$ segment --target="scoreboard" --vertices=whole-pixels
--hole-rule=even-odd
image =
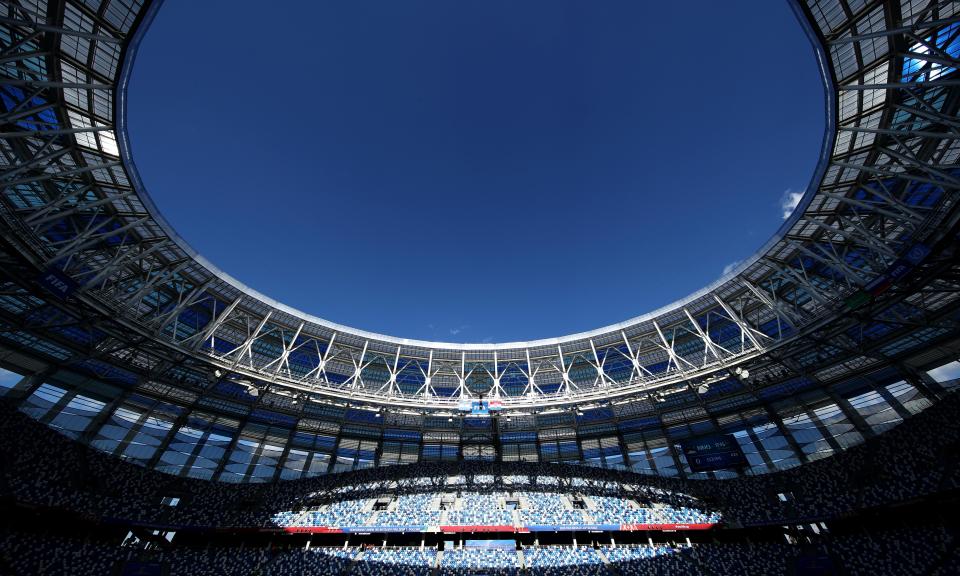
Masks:
[[[462,412],[466,412],[474,416],[489,416],[491,412],[497,411],[501,410],[503,405],[501,400],[496,399],[488,400],[478,400],[462,399],[458,404],[458,410]]]
[[[736,439],[730,434],[706,436],[682,441],[681,447],[684,454],[692,471],[699,472],[735,468],[746,465],[747,461]]]

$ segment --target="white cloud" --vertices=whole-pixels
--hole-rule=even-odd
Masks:
[[[469,328],[469,325],[462,325],[457,327],[449,329],[449,333],[454,336],[458,335],[460,333]]]
[[[801,200],[804,194],[802,191],[799,192],[788,189],[785,190],[780,199],[780,207],[782,211],[782,216],[783,220],[788,219]]]
[[[725,265],[722,272],[722,276],[725,276],[733,271],[743,260],[737,260]]]

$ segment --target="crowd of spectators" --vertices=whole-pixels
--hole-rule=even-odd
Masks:
[[[443,551],[440,561],[439,576],[471,576],[481,574],[485,576],[516,576],[520,569],[517,551],[500,548],[456,548]]]
[[[519,494],[522,504],[519,514],[521,524],[526,526],[541,525],[575,526],[587,524],[588,522],[581,509],[573,509],[566,497],[556,493],[534,493],[524,492]]]
[[[366,519],[364,523],[371,526],[435,526],[440,523],[441,513],[435,501],[438,499],[437,495],[429,493],[411,494],[398,496],[391,509],[380,511]]]
[[[793,568],[801,550],[800,546],[777,543],[748,543],[739,545],[717,544],[706,544],[694,547],[693,554],[697,564],[687,571],[691,574],[762,574],[772,576],[786,576],[793,573]]]
[[[444,489],[452,477],[459,492],[484,491],[521,493],[538,506],[520,506],[522,524],[575,524],[589,521],[580,510],[570,510],[555,494],[561,492],[594,496],[594,503],[629,493],[638,506],[629,508],[628,515],[647,518],[642,510],[650,508],[722,512],[724,520],[745,525],[781,523],[785,520],[826,518],[960,487],[957,462],[960,421],[953,416],[960,404],[952,395],[909,421],[867,442],[827,458],[779,473],[715,481],[669,479],[587,467],[524,463],[428,463],[372,469],[289,482],[242,485],[178,478],[130,464],[70,441],[54,431],[5,406],[0,427],[0,450],[4,462],[3,487],[17,501],[33,506],[66,508],[79,513],[141,523],[219,527],[268,525],[273,516],[283,510],[312,509],[325,502],[358,501],[387,494],[429,493]],[[409,508],[401,504],[381,516],[380,524],[399,522]],[[602,503],[592,512],[598,524],[616,520]],[[448,520],[468,522],[474,509],[467,507],[448,513]],[[508,511],[486,506],[481,514],[507,520]],[[180,495],[180,506],[162,506],[163,496]],[[417,524],[430,525],[438,515],[429,514],[422,518],[411,517]],[[678,517],[686,523],[700,519],[695,515]]]
[[[512,511],[505,509],[503,500],[507,495],[503,493],[477,494],[464,493],[456,500],[457,504],[454,509],[447,512],[445,525],[474,526],[497,526],[514,525],[514,521]]]
[[[369,548],[364,551],[359,561],[355,562],[350,574],[356,576],[429,576],[436,565],[437,559],[437,551],[433,548],[400,547],[396,548]]]
[[[194,548],[182,547],[175,550],[158,554],[156,558],[160,564],[167,566],[171,575],[203,574],[223,576],[245,574],[252,574],[268,561],[265,550],[234,547],[222,547]]]
[[[364,500],[345,500],[347,501],[334,502],[323,506],[321,510],[316,510],[285,512],[280,513],[290,524],[277,524],[281,526],[362,526],[370,517],[370,503]]]
[[[564,526],[642,524],[716,524],[721,520],[718,513],[683,507],[677,508],[662,505],[642,506],[628,497],[596,496],[585,499],[590,503],[588,508],[574,508],[568,496],[556,493],[529,493],[525,492],[481,494],[465,492],[461,494],[424,493],[400,495],[384,509],[375,508],[375,499],[343,500],[302,510],[280,511],[272,517],[272,526],[284,528],[321,527],[410,527],[465,526],[506,526],[511,528],[540,525]],[[506,506],[508,500],[516,506],[519,520],[515,520],[513,509]],[[441,500],[445,503],[446,511],[441,510]]]
[[[57,576],[72,574],[80,576],[103,574],[110,574],[116,564],[129,556],[129,552],[118,546],[79,538],[71,538],[48,535],[42,537],[32,534],[10,533],[0,533],[0,573],[8,572],[16,575]]]
[[[742,575],[762,574],[776,576],[804,573],[814,565],[803,560],[812,557],[824,573],[854,576],[893,574],[900,576],[943,576],[955,574],[960,556],[956,534],[944,524],[858,531],[823,537],[815,542],[804,544],[761,542],[718,542],[687,545],[612,545],[599,546],[541,545],[523,546],[521,550],[501,547],[451,547],[441,552],[432,546],[386,547],[317,547],[307,548],[170,546],[145,550],[80,537],[0,532],[0,574],[41,576],[54,575],[89,576],[117,573],[126,565],[153,565],[171,576],[203,575],[238,576],[298,576],[304,574],[326,574],[336,576],[480,576],[655,576],[666,573],[689,576]]]
[[[620,576],[660,576],[664,574],[683,574],[691,571],[691,562],[680,554],[684,552],[667,545],[637,545],[623,546],[602,546],[601,552],[610,564],[614,566]]]
[[[529,574],[536,576],[605,576],[609,573],[605,566],[604,562],[597,550],[591,547],[569,546],[532,546],[523,548],[523,554],[524,562]]]
[[[852,576],[869,576],[885,573],[906,576],[919,576],[928,574],[943,557],[943,551],[955,545],[949,531],[944,526],[932,525],[891,528],[868,532],[840,535],[830,539],[827,547],[843,564],[848,574]],[[947,572],[955,575],[960,572]]]
[[[344,548],[317,547],[304,550],[300,549],[285,550],[275,554],[271,560],[266,564],[266,569],[262,571],[264,575],[281,576],[300,576],[306,574],[321,574],[333,576],[345,576],[349,573],[352,563],[359,553],[357,548]]]
[[[646,507],[638,506],[630,499],[607,496],[594,496],[588,498],[593,507],[587,511],[596,524],[714,524],[720,521],[719,513],[706,511],[684,507],[676,508],[669,506],[654,506]]]

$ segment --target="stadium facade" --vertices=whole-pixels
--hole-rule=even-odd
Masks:
[[[0,389],[22,412],[84,444],[160,472],[192,478],[237,482],[270,482],[401,463],[468,460],[579,463],[667,477],[720,478],[782,471],[831,456],[884,432],[947,396],[955,382],[939,382],[927,372],[960,357],[960,268],[957,263],[960,186],[960,76],[960,8],[955,2],[820,0],[790,3],[808,36],[823,79],[826,128],[817,168],[798,208],[761,250],[719,281],[654,312],[585,333],[529,342],[465,344],[411,340],[366,332],[299,312],[245,286],[196,253],[166,222],[137,174],[125,120],[127,86],[138,47],[162,2],[127,0],[8,0],[0,3],[2,154],[0,158],[0,365],[20,376]],[[695,472],[679,447],[683,439],[732,433],[748,462],[737,470]]]

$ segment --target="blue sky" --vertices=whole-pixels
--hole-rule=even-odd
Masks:
[[[280,301],[335,322],[402,337],[464,342],[527,340],[587,330],[642,314],[698,289],[759,248],[779,226],[814,171],[823,133],[823,94],[811,47],[786,1],[656,3],[614,0],[598,3],[555,0],[276,2],[166,0],[140,49],[129,92],[129,126],[134,155],[144,181],[164,215],[194,248],[238,279]]]

